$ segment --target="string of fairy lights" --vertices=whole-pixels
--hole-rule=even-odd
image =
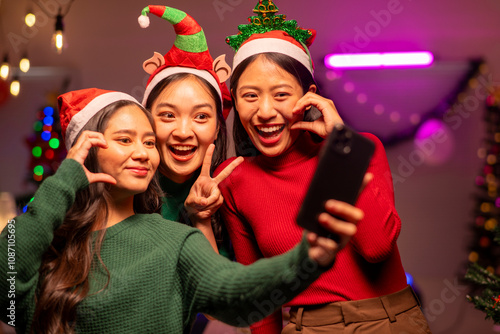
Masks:
[[[474,227],[477,237],[477,246],[472,248],[468,257],[470,262],[483,264],[487,270],[493,274],[500,275],[500,261],[497,261],[498,251],[492,251],[499,246],[495,246],[494,237],[494,230],[499,227],[500,211],[500,105],[500,88],[492,89],[492,92],[486,100],[487,112],[485,116],[487,133],[483,147],[479,148],[477,153],[478,157],[484,161],[484,165],[474,182],[477,187]]]
[[[53,174],[57,168],[59,164],[65,157],[66,151],[63,145],[61,145],[60,127],[60,123],[58,119],[58,115],[54,107],[50,106],[41,107],[37,114],[37,119],[33,125],[33,134],[27,138],[27,143],[31,150],[31,158],[29,166],[29,179],[37,184],[39,184],[47,177]],[[27,206],[22,209],[25,210]]]
[[[46,9],[47,5],[37,0],[29,0],[27,7],[26,14],[24,18],[25,29],[34,29],[37,21],[37,17],[36,13],[33,9],[33,4],[37,5],[40,10],[39,14],[44,14],[49,18],[53,19],[55,24],[54,28],[54,32],[52,35],[51,44],[57,54],[61,54],[67,45],[64,33],[64,25],[63,18],[67,15],[74,0],[65,1],[66,5],[60,4],[56,15],[53,11]],[[9,83],[10,90],[10,94],[15,97],[18,96],[21,90],[20,73],[26,73],[30,70],[31,64],[26,49],[20,58],[17,69],[13,64],[8,50],[4,50],[2,61],[0,68],[0,79]],[[9,44],[2,40],[2,45],[8,46]],[[3,27],[0,35],[4,36]]]

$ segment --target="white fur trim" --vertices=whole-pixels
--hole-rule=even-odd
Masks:
[[[150,21],[148,16],[144,15],[140,15],[138,18],[138,22],[141,27],[142,28],[146,28],[150,25]]]
[[[81,130],[95,114],[105,107],[115,102],[122,100],[126,100],[134,102],[138,104],[140,103],[137,100],[131,96],[127,94],[119,92],[109,92],[98,96],[91,101],[79,112],[73,116],[66,130],[66,139],[65,141],[66,149],[69,150],[73,144],[78,134]]]
[[[181,73],[188,73],[193,74],[202,78],[206,80],[215,88],[218,93],[222,104],[222,96],[220,88],[218,83],[214,76],[207,71],[186,67],[182,67],[178,66],[176,67],[168,67],[156,74],[146,88],[143,100],[143,105],[146,105],[147,100],[151,92],[156,85],[162,80],[174,74]]]
[[[287,55],[295,59],[304,65],[312,74],[313,70],[311,65],[311,61],[308,55],[304,50],[290,42],[276,38],[260,38],[248,42],[242,45],[234,56],[233,63],[233,71],[242,61],[251,56],[257,54],[269,52],[274,52]]]

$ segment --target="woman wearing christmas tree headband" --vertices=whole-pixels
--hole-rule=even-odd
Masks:
[[[238,34],[227,38],[226,42],[236,51],[230,85],[235,114],[233,133],[237,155],[245,156],[245,160],[219,186],[225,200],[220,211],[232,241],[237,261],[248,265],[262,258],[285,253],[299,242],[303,231],[296,223],[295,219],[318,162],[318,157],[322,144],[312,138],[311,132],[325,138],[336,122],[342,122],[335,109],[333,102],[318,95],[313,76],[313,67],[308,48],[315,37],[315,31],[299,28],[296,21],[287,21],[285,15],[277,15],[278,7],[270,0],[260,0],[255,7],[247,25],[240,25]],[[290,301],[290,323],[282,330],[282,318],[280,310],[252,327],[252,333],[278,334],[305,333],[431,333],[420,309],[419,303],[407,282],[396,243],[402,224],[395,208],[391,175],[383,145],[374,135],[363,134],[377,144],[368,171],[372,178],[361,193],[355,207],[343,202],[329,201],[326,205],[343,213],[339,216],[348,221],[356,221],[355,210],[362,210],[365,216],[357,222],[358,232],[338,255],[335,266],[326,272],[306,290]],[[315,122],[304,122],[304,115],[312,106],[323,114]],[[225,162],[216,172],[225,167]]]
[[[236,263],[214,252],[209,242],[198,229],[164,219],[158,213],[162,202],[155,176],[160,159],[156,147],[155,124],[150,114],[132,97],[124,93],[92,88],[65,93],[58,98],[62,132],[69,153],[55,174],[45,180],[36,193],[26,212],[10,221],[0,236],[0,253],[6,260],[1,262],[0,288],[5,292],[0,297],[0,305],[6,312],[1,313],[0,320],[11,323],[18,333],[116,333],[188,333],[198,312],[209,314],[234,326],[245,326],[260,319],[299,293],[333,264],[338,248],[312,233],[305,234],[302,242],[289,253],[248,266]],[[354,224],[338,222],[329,215],[328,226],[332,233],[341,234],[344,246],[356,230]],[[264,313],[258,308],[278,293],[280,300]]]

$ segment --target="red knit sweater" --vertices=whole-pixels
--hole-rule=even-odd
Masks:
[[[302,230],[296,223],[295,219],[318,162],[318,153],[321,145],[313,142],[308,133],[303,133],[289,150],[280,156],[271,158],[262,155],[247,158],[219,186],[225,201],[220,210],[233,245],[237,261],[247,265],[263,257],[270,257],[286,252],[292,248],[301,240]],[[396,242],[400,232],[401,222],[395,208],[392,180],[388,163],[382,143],[372,134],[363,134],[375,142],[376,149],[368,170],[374,174],[374,178],[360,195],[356,205],[364,211],[365,215],[364,219],[358,223],[358,231],[347,246],[338,253],[334,266],[313,283],[310,287],[290,302],[287,306],[321,304],[370,298],[390,294],[406,287],[406,279]],[[277,312],[252,327],[252,333],[280,333],[282,326],[281,314]],[[234,158],[228,160],[217,169],[216,174],[226,166]]]

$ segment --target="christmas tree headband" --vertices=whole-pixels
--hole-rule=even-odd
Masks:
[[[150,74],[142,104],[145,104],[149,95],[155,86],[159,84],[162,80],[174,74],[181,73],[188,73],[193,74],[202,78],[209,82],[216,90],[220,96],[222,103],[226,99],[230,99],[230,95],[225,82],[232,71],[225,61],[225,55],[222,55],[213,60],[209,52],[204,32],[200,25],[190,16],[184,12],[177,9],[165,6],[154,6],[150,5],[143,9],[138,21],[142,28],[147,28],[149,25],[148,13],[153,14],[167,21],[173,25],[176,34],[176,38],[174,44],[170,50],[163,56],[155,51],[153,57],[145,61],[143,65],[144,70]],[[229,111],[224,110],[224,115],[226,118]]]
[[[62,135],[67,151],[71,148],[77,136],[85,125],[102,109],[115,102],[124,100],[133,102],[139,105],[138,101],[130,95],[120,92],[99,89],[97,88],[90,88],[88,89],[76,90],[63,94],[58,97],[58,104],[60,116]]]
[[[249,24],[238,26],[239,34],[226,37],[226,43],[230,45],[236,52],[233,62],[233,70],[245,59],[256,54],[268,52],[274,52],[287,55],[295,59],[304,65],[313,74],[313,65],[308,48],[312,43],[316,35],[316,31],[312,29],[303,29],[297,26],[296,20],[286,20],[286,15],[280,14],[276,14],[279,10],[272,0],[260,0],[253,10],[256,15],[249,17]]]

